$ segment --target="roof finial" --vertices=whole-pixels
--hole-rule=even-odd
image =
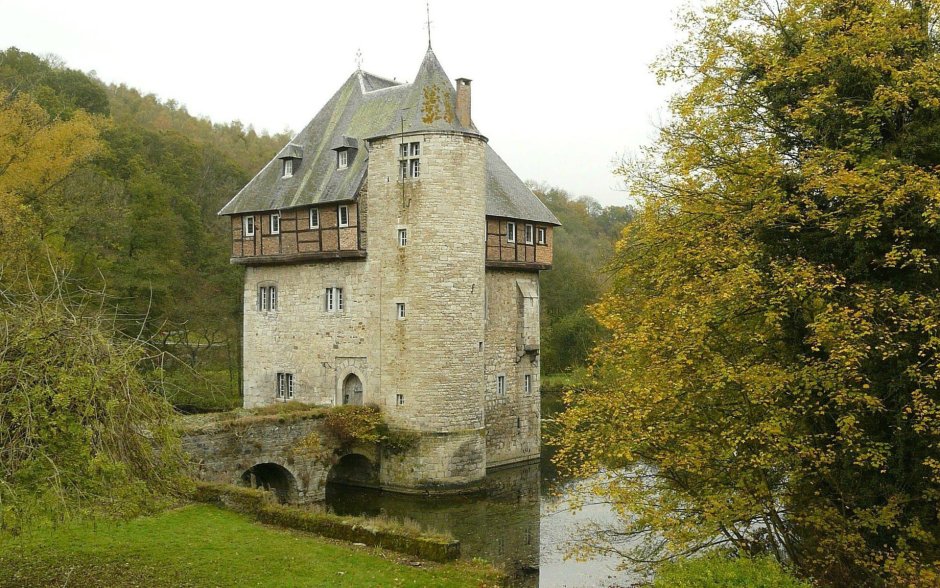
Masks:
[[[430,51],[432,47],[431,42],[431,24],[432,22],[430,18],[429,0],[426,3],[426,9],[427,19],[426,24],[428,35],[428,50]]]
[[[357,72],[361,72],[362,71],[361,67],[362,63],[362,54],[361,49],[357,49],[355,57],[355,59],[357,67]]]

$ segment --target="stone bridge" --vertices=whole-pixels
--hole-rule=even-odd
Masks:
[[[332,481],[365,487],[379,487],[381,450],[376,444],[344,446],[336,442],[326,429],[322,412],[312,411],[269,415],[198,415],[184,418],[183,447],[194,460],[194,470],[200,480],[235,484],[274,490],[281,502],[302,503],[324,500],[327,481]]]

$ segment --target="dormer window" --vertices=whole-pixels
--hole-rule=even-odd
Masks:
[[[290,178],[298,168],[300,161],[303,157],[303,148],[299,145],[290,143],[281,150],[277,157],[282,161],[282,178]]]
[[[337,169],[346,169],[348,166],[348,150],[341,150],[337,152]]]
[[[358,140],[344,135],[335,140],[331,149],[336,152],[336,169],[340,170],[347,169],[350,161],[355,158],[355,153],[358,149]]]

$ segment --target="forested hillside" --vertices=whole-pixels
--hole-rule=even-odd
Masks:
[[[12,48],[0,54],[0,88],[8,97],[2,102],[8,111],[14,98],[31,102],[45,112],[35,111],[10,145],[15,160],[17,146],[28,152],[42,147],[29,142],[30,134],[56,123],[80,120],[98,134],[93,156],[51,184],[25,194],[24,204],[31,216],[30,230],[23,231],[24,254],[34,282],[52,257],[55,268],[87,289],[104,290],[122,317],[128,333],[141,334],[168,354],[161,358],[166,388],[177,404],[202,404],[204,396],[221,396],[220,404],[238,402],[238,328],[240,321],[240,270],[231,266],[224,224],[215,213],[290,137],[257,133],[239,123],[220,124],[190,116],[184,108],[122,86],[108,86],[86,74]],[[8,259],[5,287],[13,280]]]

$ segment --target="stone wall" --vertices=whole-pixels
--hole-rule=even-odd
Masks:
[[[486,443],[488,467],[537,458],[540,450],[539,407],[540,373],[538,348],[539,334],[539,285],[537,272],[495,269],[488,269],[486,273],[486,342],[485,349],[486,405]],[[505,376],[505,391],[501,394],[498,387],[498,376]],[[525,378],[530,377],[530,391],[525,391]]]

